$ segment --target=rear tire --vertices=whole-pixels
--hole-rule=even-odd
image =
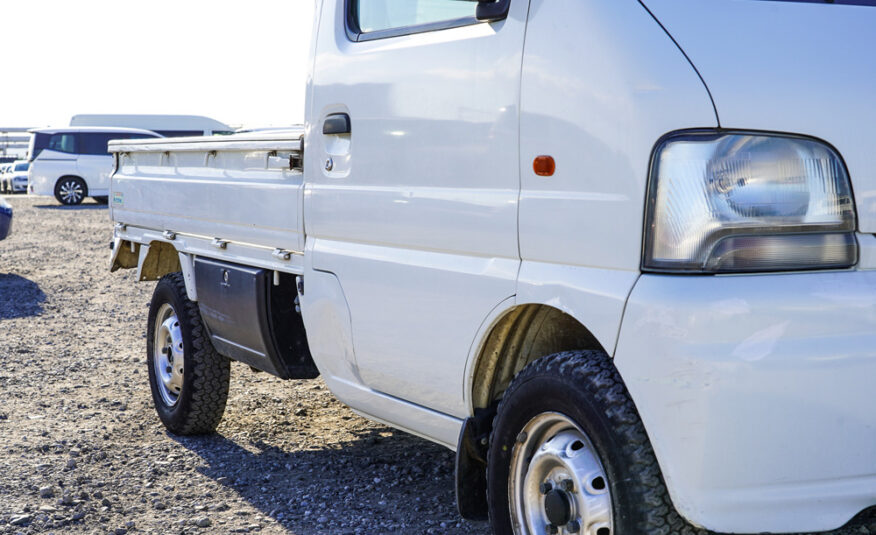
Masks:
[[[81,178],[77,177],[67,176],[59,179],[56,184],[54,190],[54,196],[61,204],[71,206],[80,204],[87,195],[87,186]]]
[[[179,435],[190,435],[211,433],[216,429],[223,415],[228,395],[230,376],[230,360],[216,352],[202,323],[197,303],[188,300],[182,274],[177,272],[163,276],[155,288],[149,310],[147,333],[147,358],[150,386],[155,407],[161,421],[170,432]]]
[[[493,530],[497,535],[516,534],[539,535],[552,531],[551,524],[561,533],[595,533],[599,535],[698,535],[708,533],[692,526],[677,513],[671,502],[655,456],[637,411],[619,374],[606,354],[600,351],[571,351],[543,357],[530,364],[513,379],[499,406],[489,445],[487,472],[489,512]]]

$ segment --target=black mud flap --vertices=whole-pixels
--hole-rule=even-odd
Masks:
[[[220,354],[285,379],[300,379],[313,378],[319,375],[310,354],[303,322],[296,310],[297,293],[295,275],[279,273],[279,284],[274,284],[273,271],[197,257],[194,263],[200,312],[209,331],[212,343]]]
[[[488,516],[486,470],[486,458],[489,436],[493,418],[496,412],[496,407],[492,406],[487,409],[476,409],[474,417],[467,418],[464,422],[459,437],[456,454],[455,475],[456,502],[460,516],[468,520],[486,520]]]

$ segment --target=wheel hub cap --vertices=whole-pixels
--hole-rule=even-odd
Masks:
[[[184,352],[183,340],[179,320],[170,304],[165,304],[160,308],[156,318],[156,323],[153,360],[158,389],[164,402],[169,406],[175,405],[178,400],[183,387],[185,357]]]
[[[594,535],[612,535],[614,531],[612,515],[612,505],[607,476],[595,449],[586,434],[569,418],[559,413],[543,413],[532,419],[525,427],[512,451],[509,484],[509,502],[514,533],[521,535],[540,535],[546,533]]]
[[[552,490],[545,496],[544,505],[544,510],[548,521],[557,526],[565,526],[571,519],[571,503],[566,493],[558,490]]]
[[[65,203],[76,203],[83,197],[83,190],[76,181],[65,181],[60,188],[60,194]]]

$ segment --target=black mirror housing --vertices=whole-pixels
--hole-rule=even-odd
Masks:
[[[510,0],[479,0],[476,12],[476,18],[481,21],[487,21],[491,22],[505,19],[507,17],[510,6]]]

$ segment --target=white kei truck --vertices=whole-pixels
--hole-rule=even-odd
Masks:
[[[656,534],[802,532],[873,527],[876,498],[876,6],[868,0],[323,0],[317,2],[303,130],[200,138],[120,140],[109,143],[116,162],[109,197],[114,230],[112,269],[136,267],[138,280],[158,280],[148,315],[147,355],[153,399],[162,423],[174,434],[211,433],[222,417],[228,392],[230,358],[286,379],[322,377],[335,396],[362,415],[456,450],[456,502],[464,518],[489,518],[495,534],[652,535]]]

